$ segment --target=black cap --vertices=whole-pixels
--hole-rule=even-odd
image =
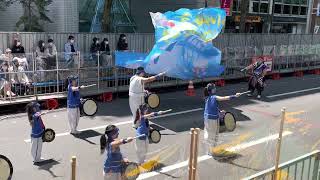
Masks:
[[[146,73],[145,72],[143,67],[138,67],[136,73],[138,75],[142,73]]]
[[[74,36],[70,35],[68,38],[69,40],[74,39]]]

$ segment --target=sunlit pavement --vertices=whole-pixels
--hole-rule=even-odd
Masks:
[[[281,108],[286,107],[287,114],[284,129],[286,134],[283,138],[281,153],[281,163],[320,148],[319,118],[320,96],[320,76],[309,75],[301,78],[289,77],[278,80],[267,80],[267,87],[261,100],[244,96],[231,101],[220,103],[222,109],[232,112],[238,121],[236,131],[220,134],[220,145],[225,148],[233,149],[238,155],[235,159],[220,162],[206,155],[206,151],[201,129],[199,152],[198,178],[202,180],[240,179],[271,167],[274,163],[276,138],[279,131]],[[134,136],[135,132],[132,127],[129,107],[127,98],[119,98],[109,103],[99,103],[99,113],[93,118],[83,116],[80,120],[79,128],[83,132],[76,137],[69,134],[66,110],[64,109],[44,115],[43,119],[47,128],[53,128],[56,132],[58,137],[51,143],[44,143],[42,157],[50,160],[39,166],[33,165],[30,150],[30,127],[26,116],[21,116],[0,121],[0,153],[6,156],[12,161],[14,168],[13,179],[22,180],[70,179],[71,169],[70,160],[72,156],[77,156],[77,180],[94,180],[103,179],[102,175],[104,155],[100,155],[99,144],[99,138],[107,124],[116,124],[120,129],[120,137]],[[189,156],[190,128],[195,127],[203,128],[203,103],[202,89],[197,89],[195,97],[187,97],[183,91],[172,92],[160,94],[161,106],[157,110],[174,109],[165,117],[152,120],[153,126],[161,130],[162,138],[160,144],[149,144],[148,159],[153,160],[144,167],[152,172],[144,172],[138,179],[187,179],[188,171],[186,163]],[[246,82],[234,84],[228,84],[224,87],[218,88],[217,95],[226,95],[246,91]],[[131,160],[136,161],[134,142],[121,146],[122,153]]]

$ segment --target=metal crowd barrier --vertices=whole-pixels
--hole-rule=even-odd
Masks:
[[[1,96],[0,105],[17,102],[22,98],[33,98],[37,96],[45,98],[45,96],[65,96],[65,80],[68,75],[75,74],[79,76],[81,84],[97,84],[97,86],[87,89],[82,93],[85,95],[94,95],[106,92],[120,92],[128,90],[129,80],[133,74],[133,70],[123,68],[115,67],[114,50],[111,56],[99,55],[94,59],[88,49],[89,47],[91,38],[95,36],[101,38],[107,36],[109,37],[110,48],[114,49],[114,45],[116,41],[117,34],[77,34],[76,38],[80,45],[80,53],[76,57],[74,62],[68,64],[64,58],[64,53],[58,53],[55,65],[47,68],[41,68],[37,62],[37,58],[34,53],[27,53],[26,56],[29,65],[28,69],[23,72],[0,72],[0,75],[5,76],[13,75],[17,76],[24,72],[30,79],[31,83],[27,84],[16,82],[11,84],[12,90],[16,92],[18,96],[14,98],[10,97],[5,98],[4,90],[0,91]],[[246,77],[239,71],[241,68],[251,64],[253,58],[260,56],[272,56],[273,62],[272,69],[272,73],[285,73],[317,69],[320,69],[320,36],[314,35],[281,35],[277,34],[273,35],[259,34],[252,35],[236,34],[223,34],[214,40],[214,45],[222,51],[222,63],[225,67],[225,72],[221,76],[216,78],[198,79],[194,81],[195,83],[215,80],[220,79],[234,79]],[[48,34],[42,33],[21,33],[22,43],[30,40],[25,51],[33,51],[32,45],[37,42],[39,38],[44,40],[50,37],[57,40],[57,49],[61,50],[67,34],[63,33]],[[129,47],[135,51],[142,52],[148,52],[152,47],[154,39],[152,34],[128,34]],[[188,82],[173,78],[163,77],[162,79],[149,85],[150,88],[157,87],[179,86],[187,84]],[[0,33],[0,36],[9,41],[13,35],[9,33]],[[0,49],[6,43],[2,42]],[[98,62],[96,65],[95,60]]]
[[[319,180],[320,178],[320,170],[319,165],[320,155],[320,151],[318,150],[312,152],[281,164],[279,165],[279,169],[277,175],[277,179],[286,179],[295,180],[299,179],[304,180]],[[246,178],[242,179],[243,180],[274,180],[275,168],[276,167],[271,168],[263,171]]]

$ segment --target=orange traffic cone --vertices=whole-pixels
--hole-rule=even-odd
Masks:
[[[193,84],[193,82],[191,81],[189,81],[188,89],[186,93],[187,96],[195,96],[196,94],[195,95],[195,90]]]

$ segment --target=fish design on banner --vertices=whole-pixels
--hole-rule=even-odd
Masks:
[[[216,77],[222,74],[225,69],[221,64],[221,51],[213,46],[212,41],[214,39],[219,35],[225,23],[226,14],[225,10],[218,8],[208,8],[194,9],[192,10],[183,8],[174,12],[170,11],[163,14],[161,13],[150,13],[155,30],[155,45],[149,54],[126,52],[116,52],[115,54],[117,66],[129,68],[136,68],[140,66],[144,67],[147,73],[151,74],[155,74],[166,71],[166,76],[186,80],[190,80],[198,78]]]

